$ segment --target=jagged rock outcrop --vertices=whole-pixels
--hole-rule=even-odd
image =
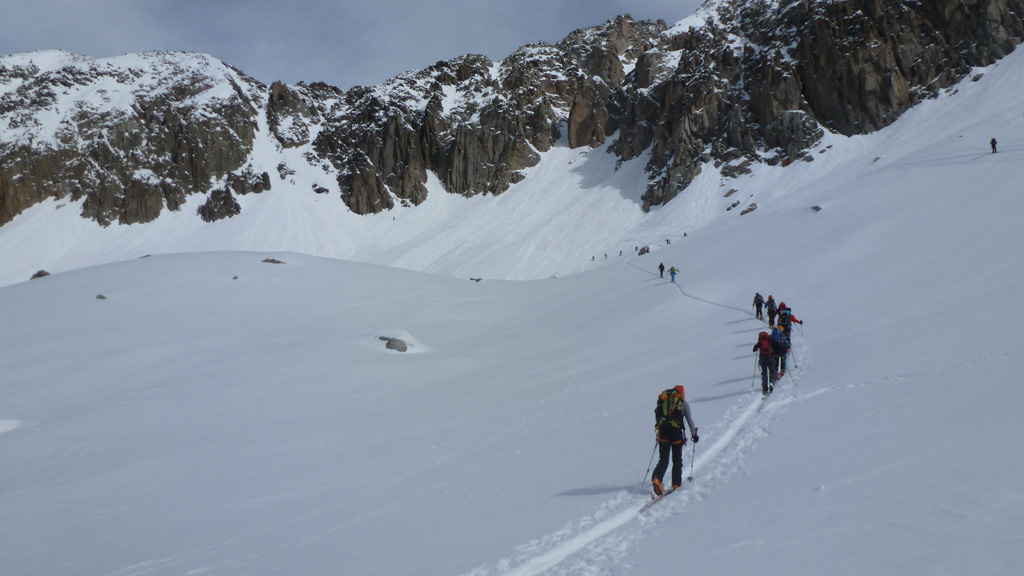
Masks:
[[[104,225],[115,222],[129,224],[152,221],[165,208],[178,211],[189,194],[207,192],[216,180],[229,178],[248,163],[258,121],[253,97],[263,91],[262,86],[204,55],[153,52],[124,67],[65,54],[49,54],[42,60],[60,60],[57,65],[44,71],[34,64],[1,67],[0,79],[19,78],[18,89],[0,94],[5,137],[0,144],[0,225],[30,206],[50,197],[75,201],[83,198],[82,215]]]
[[[241,207],[232,193],[226,188],[217,189],[210,193],[206,202],[197,209],[197,212],[204,221],[211,222],[234,216],[240,213]]]
[[[310,140],[310,123],[318,118],[318,113],[304,95],[280,82],[276,82],[270,85],[267,110],[268,124],[275,137],[286,148],[292,148],[304,145]]]
[[[973,66],[988,65],[1014,49],[1024,39],[1024,4],[1019,0],[851,0],[826,2],[806,0],[737,0],[707,2],[695,23],[668,31],[658,49],[639,58],[633,77],[616,96],[620,133],[615,150],[624,161],[651,150],[648,169],[652,177],[643,199],[645,208],[669,201],[694,178],[709,159],[720,165],[743,156],[755,161],[787,163],[803,155],[823,134],[821,127],[847,135],[871,132],[890,124],[912,105],[963,78]]]
[[[395,200],[419,205],[426,197],[426,172],[435,172],[448,192],[464,195],[499,194],[523,178],[522,170],[539,162],[539,153],[548,150],[561,135],[560,125],[568,125],[570,146],[601,144],[615,130],[607,108],[612,92],[625,78],[623,61],[635,59],[665,27],[663,23],[637,23],[625,15],[594,29],[578,30],[556,46],[537,44],[524,47],[498,64],[483,56],[472,55],[438,63],[423,71],[406,74],[373,89],[358,87],[345,93],[339,105],[328,115],[313,148],[336,169],[343,198],[351,210],[363,214],[393,208]]]
[[[826,131],[858,135],[886,127],[913,105],[1012,51],[1024,38],[1024,0],[709,0],[696,15],[669,29],[663,22],[638,22],[625,15],[594,27],[576,30],[558,44],[529,44],[497,63],[478,55],[463,56],[394,78],[379,86],[341,90],[322,83],[264,86],[214,58],[199,54],[157,52],[99,61],[58,52],[0,57],[0,226],[31,206],[50,198],[80,202],[82,215],[104,225],[149,222],[167,210],[180,210],[194,194],[206,196],[197,214],[210,222],[240,214],[239,196],[271,189],[270,171],[293,183],[298,171],[319,175],[305,186],[309,193],[342,200],[354,213],[367,214],[425,201],[430,174],[451,194],[502,194],[562,138],[570,148],[607,145],[620,162],[645,157],[649,183],[641,199],[644,209],[670,201],[710,163],[726,177],[747,173],[756,162],[785,165],[804,158]]]

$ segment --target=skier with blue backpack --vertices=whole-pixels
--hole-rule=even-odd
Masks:
[[[774,328],[771,335],[771,346],[776,365],[773,383],[785,375],[786,369],[786,359],[788,355],[790,347],[790,341],[787,335],[778,328]]]
[[[792,333],[792,324],[795,323],[803,325],[803,322],[792,315],[792,311],[783,302],[779,304],[778,313],[778,326],[787,337],[791,339]]]

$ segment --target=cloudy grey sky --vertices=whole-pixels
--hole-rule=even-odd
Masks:
[[[346,89],[356,85],[374,85],[407,70],[421,69],[437,61],[469,53],[483,54],[493,59],[504,58],[520,46],[536,41],[557,42],[575,29],[596,25],[625,12],[637,19],[664,19],[669,25],[693,13],[704,0],[366,0],[3,0],[0,12],[0,55],[57,48],[97,58],[151,50],[185,50],[211,53],[267,84],[277,79],[289,83],[322,81]]]

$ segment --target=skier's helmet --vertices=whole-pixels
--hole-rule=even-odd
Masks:
[[[681,397],[685,398],[685,388],[681,385],[675,385],[674,389]]]

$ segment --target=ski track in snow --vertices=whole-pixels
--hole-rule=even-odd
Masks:
[[[684,468],[688,458],[692,463],[692,480],[651,508],[643,510],[650,498],[638,498],[624,490],[602,505],[593,515],[580,519],[556,532],[519,547],[512,555],[491,566],[474,569],[463,576],[536,576],[541,574],[575,576],[587,574],[611,574],[641,538],[662,522],[685,511],[690,502],[703,500],[716,486],[725,481],[741,468],[745,456],[765,434],[764,429],[784,406],[830,391],[824,388],[801,395],[796,391],[797,381],[792,372],[800,366],[806,367],[807,349],[801,330],[799,339],[794,331],[792,368],[786,374],[791,378],[777,382],[774,393],[767,397],[758,396],[752,401],[739,401],[725,416],[725,431],[705,433],[718,439],[708,448],[698,455],[693,444],[688,444],[690,455],[684,454]],[[714,302],[690,294],[677,282],[675,286],[683,297],[735,311],[753,320],[752,311]],[[654,273],[626,261],[628,265],[647,274]],[[793,360],[797,351],[802,362]]]

